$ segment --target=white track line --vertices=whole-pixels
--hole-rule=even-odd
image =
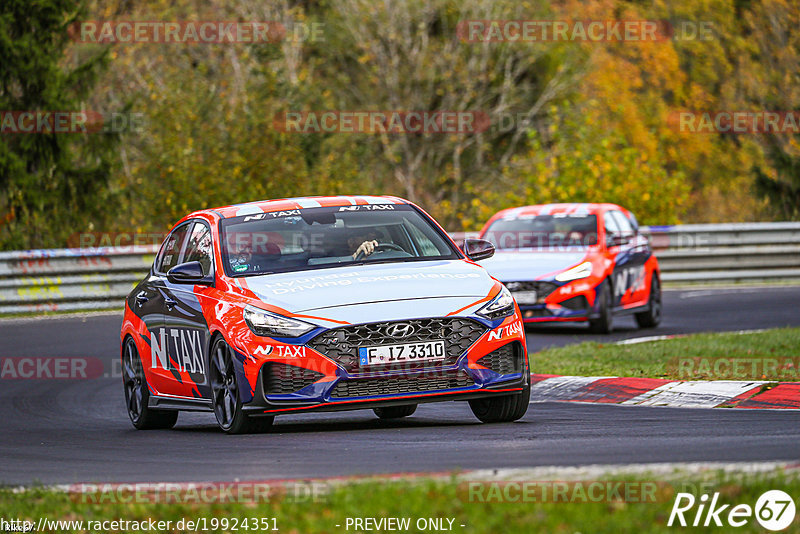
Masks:
[[[670,382],[638,396],[623,402],[623,405],[658,406],[704,408],[712,408],[726,403],[737,396],[765,383],[761,381],[689,381],[685,382]]]

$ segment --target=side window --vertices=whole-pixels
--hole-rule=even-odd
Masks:
[[[184,256],[180,263],[194,261],[199,261],[203,268],[204,275],[209,275],[212,270],[212,239],[210,230],[205,224],[199,223],[195,223],[189,236]]]
[[[166,273],[170,269],[179,263],[179,259],[183,246],[192,223],[182,225],[174,230],[167,238],[161,248],[156,263],[156,270],[161,273]]]
[[[639,232],[639,224],[637,219],[633,213],[632,212],[628,212],[628,217],[635,232]]]
[[[441,254],[437,248],[428,237],[423,234],[414,224],[409,224],[405,226],[418,249],[419,249],[422,256],[436,256]]]
[[[618,225],[611,212],[606,212],[604,215],[604,222],[605,230],[607,237],[611,235],[617,235],[621,233],[621,230]]]
[[[629,236],[633,236],[635,233],[634,229],[629,220],[622,212],[616,211],[611,212],[615,218],[621,231],[622,235]]]

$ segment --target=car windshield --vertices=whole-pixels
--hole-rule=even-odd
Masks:
[[[280,272],[297,271],[364,263],[416,261],[459,258],[457,251],[430,221],[410,205],[377,204],[373,205],[311,208],[265,213],[256,213],[223,220],[220,226],[223,261],[228,276],[247,276]]]
[[[588,215],[561,214],[520,216],[515,218],[499,219],[492,223],[483,238],[493,243],[497,249],[554,249],[563,248],[586,247],[597,244],[597,216],[592,214]]]

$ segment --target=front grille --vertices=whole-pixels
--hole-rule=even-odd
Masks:
[[[477,362],[478,364],[488,368],[499,374],[507,374],[520,373],[522,368],[522,352],[517,343],[510,343],[499,348],[480,358]]]
[[[321,379],[324,375],[321,373],[311,370],[278,362],[266,362],[262,368],[262,382],[265,395],[274,394],[284,394],[293,393]]]
[[[388,377],[361,379],[340,380],[331,394],[331,398],[343,398],[398,394],[417,393],[466,387],[475,385],[474,381],[462,371],[432,377]]]
[[[432,361],[404,362],[399,366],[404,370],[437,366],[447,366],[454,365],[462,354],[487,330],[485,326],[473,320],[460,318],[434,318],[391,322],[371,323],[337,328],[326,331],[312,339],[308,344],[312,348],[332,359],[350,373],[358,369],[358,348],[365,347],[439,340],[445,340],[446,358],[442,361]],[[386,330],[395,325],[410,325],[413,329],[413,333],[402,337],[389,335]],[[370,370],[391,370],[392,364],[385,366],[370,366]]]
[[[532,291],[536,291],[537,295],[537,300],[541,302],[560,286],[553,283],[544,281],[512,281],[510,282],[504,282],[504,284],[512,294]]]

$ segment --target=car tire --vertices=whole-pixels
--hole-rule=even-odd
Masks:
[[[523,417],[527,411],[530,401],[530,385],[526,385],[521,393],[516,394],[469,400],[468,402],[473,413],[481,422],[486,423],[513,422]]]
[[[176,424],[178,416],[178,410],[159,410],[148,407],[150,394],[140,357],[133,338],[127,337],[123,346],[123,357],[122,361],[123,381],[127,412],[134,427],[139,430],[158,429],[170,429]]]
[[[417,410],[417,404],[411,404],[409,405],[395,406],[374,408],[373,411],[380,419],[396,419],[410,416]]]
[[[244,412],[239,394],[238,379],[233,360],[233,351],[223,338],[219,336],[211,347],[209,373],[212,392],[212,406],[220,429],[229,434],[238,434],[262,432],[270,428],[274,420],[274,416],[249,416]]]
[[[651,286],[647,311],[641,312],[635,314],[635,319],[639,327],[644,328],[652,328],[657,326],[661,322],[662,310],[660,283],[658,278],[654,272],[651,281]]]
[[[613,328],[613,317],[611,293],[611,285],[606,281],[602,285],[598,295],[599,303],[599,317],[589,320],[589,327],[591,332],[599,334],[608,334],[612,332]]]

